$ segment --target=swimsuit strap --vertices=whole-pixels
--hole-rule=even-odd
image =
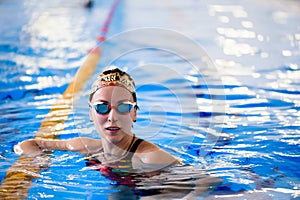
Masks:
[[[129,150],[128,152],[129,152],[125,159],[127,160],[131,160],[134,154],[138,147],[141,143],[142,142],[145,140],[138,138],[133,144]]]
[[[131,149],[134,143],[135,138],[135,134],[133,134],[133,137],[129,146],[128,145],[128,149],[125,151],[130,152]]]
[[[130,149],[129,152],[135,153],[135,152],[140,144],[140,143],[144,141],[143,139],[138,138],[134,143]]]

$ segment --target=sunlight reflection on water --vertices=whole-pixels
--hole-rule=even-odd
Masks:
[[[139,101],[141,108],[138,121],[134,128],[136,134],[152,141],[175,155],[179,155],[188,164],[213,171],[224,178],[224,184],[233,191],[250,190],[250,198],[255,199],[259,195],[272,196],[285,199],[299,197],[299,175],[298,170],[300,137],[300,100],[299,95],[300,73],[299,62],[300,48],[299,15],[300,11],[298,2],[274,0],[272,4],[260,1],[228,2],[187,1],[170,3],[159,1],[141,3],[136,0],[128,0],[121,5],[110,35],[129,29],[145,26],[153,26],[176,30],[198,42],[207,49],[207,53],[215,63],[222,80],[221,85],[212,68],[204,68],[201,75],[179,57],[164,51],[153,50],[125,55],[121,64],[128,65],[145,66],[134,72],[139,89]],[[76,70],[82,63],[82,58],[92,45],[99,26],[107,12],[110,2],[98,2],[92,11],[83,10],[76,1],[55,1],[50,2],[24,1],[15,8],[4,2],[0,12],[2,29],[0,34],[1,90],[0,118],[1,136],[1,179],[5,176],[6,169],[18,158],[11,150],[12,146],[18,142],[32,137],[53,104],[60,96],[70,81]],[[52,157],[52,167],[42,173],[40,178],[36,180],[29,194],[31,198],[74,197],[106,198],[119,190],[110,185],[110,181],[93,171],[82,170],[85,166],[81,156],[77,154],[58,152]],[[76,114],[63,124],[56,127],[61,138],[70,138],[78,135],[78,130],[85,136],[96,136],[92,126],[88,121],[88,107],[84,98],[77,108]],[[110,53],[109,49],[126,47],[143,44],[144,37],[133,37],[118,43],[107,43],[102,62],[112,59],[119,51]],[[213,149],[203,157],[200,148],[207,135],[215,135],[214,130],[209,128],[211,121],[215,121],[215,126],[222,129],[221,137]],[[189,50],[190,46],[179,42],[175,36],[151,39],[158,44],[166,44],[175,48]],[[254,184],[269,179],[276,180],[274,188],[267,188],[268,184],[256,190]],[[146,65],[150,60],[177,69],[177,74],[168,70],[162,71],[159,65]],[[196,60],[196,52],[185,51],[187,60]],[[6,14],[12,11],[18,13],[15,18],[8,18]],[[212,118],[212,100],[217,105]],[[239,194],[232,194],[232,198],[240,198]],[[217,106],[226,103],[224,109]],[[100,62],[99,71],[104,67]],[[202,79],[209,80],[210,85]]]

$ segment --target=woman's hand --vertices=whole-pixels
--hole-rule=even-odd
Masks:
[[[36,140],[34,139],[29,139],[31,140],[26,140],[22,142],[21,142],[14,146],[14,152],[19,155],[24,155],[32,157],[34,157],[42,154],[43,152],[42,150],[36,142]]]

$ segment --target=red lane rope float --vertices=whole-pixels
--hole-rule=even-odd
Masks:
[[[113,15],[117,6],[119,2],[119,0],[115,0],[107,17],[101,29],[100,28],[101,34],[97,37],[96,41],[97,39],[97,45],[98,47],[101,43],[102,42],[106,40],[106,33],[108,32],[109,26],[111,23],[111,21],[113,17]]]
[[[52,139],[58,139],[59,132],[63,130],[63,125],[73,111],[72,112],[73,95],[81,91],[83,86],[96,69],[101,53],[100,44],[106,40],[106,35],[114,13],[119,2],[119,0],[115,0],[111,7],[108,15],[101,29],[100,28],[101,33],[96,39],[96,45],[89,52],[82,66],[78,70],[67,88],[62,95],[52,107],[48,114],[42,122],[39,129],[35,135],[35,138]],[[40,171],[50,166],[50,154],[46,154],[42,159],[31,157],[19,157],[17,161],[6,171],[6,175],[0,186],[0,199],[23,199],[28,197],[28,192],[32,185],[32,179],[40,177]]]

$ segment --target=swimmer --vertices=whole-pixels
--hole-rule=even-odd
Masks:
[[[151,142],[142,139],[136,136],[132,131],[132,125],[138,119],[137,112],[138,108],[135,84],[131,76],[125,72],[117,68],[113,68],[104,71],[99,75],[93,84],[90,92],[88,101],[89,109],[89,117],[101,139],[99,140],[85,137],[81,137],[65,140],[41,139],[34,139],[26,140],[18,144],[14,148],[15,152],[24,157],[42,157],[47,151],[57,150],[76,151],[82,153],[86,158],[86,164],[88,168],[100,171],[103,176],[112,180],[121,191],[133,191],[132,196],[137,194],[143,196],[154,195],[158,198],[184,198],[188,199],[196,197],[210,190],[219,184],[222,180],[201,170],[193,169],[193,167],[187,169],[181,161]],[[154,186],[158,184],[163,184],[158,187]],[[189,172],[185,172],[186,168]]]
[[[137,119],[137,109],[138,109],[135,84],[131,76],[125,72],[117,68],[113,68],[102,72],[93,84],[88,98],[90,121],[94,123],[94,127],[100,136],[99,140],[85,137],[81,137],[65,140],[35,139],[25,140],[14,147],[15,152],[23,156],[34,156],[41,155],[46,151],[58,150],[75,151],[79,152],[88,158],[89,165],[99,165],[111,168],[131,169],[135,170],[146,171],[160,170],[175,165],[182,164],[179,160],[153,143],[142,139],[136,136],[131,131],[133,124]]]
[[[87,0],[84,4],[85,9],[86,8],[90,8],[93,7],[94,2],[92,1],[94,0]]]

